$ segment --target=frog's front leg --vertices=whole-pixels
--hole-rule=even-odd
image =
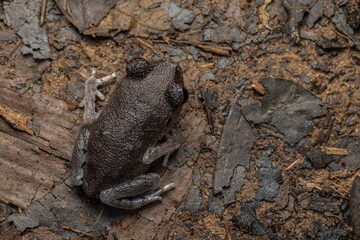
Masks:
[[[124,181],[114,187],[104,190],[100,194],[100,199],[103,203],[113,207],[124,209],[131,210],[137,209],[152,202],[157,201],[162,199],[160,195],[165,192],[173,188],[174,188],[175,184],[171,183],[161,188],[157,191],[143,196],[142,195],[147,192],[158,189],[161,184],[161,180],[159,174],[155,173],[148,173],[150,174],[141,175],[132,179]],[[137,198],[130,198],[132,197],[139,197]]]
[[[84,122],[86,123],[90,123],[98,117],[99,113],[96,112],[95,107],[95,96],[98,96],[101,100],[105,100],[105,96],[96,88],[99,86],[103,84],[116,77],[116,72],[108,76],[98,79],[95,76],[95,70],[92,70],[92,74],[91,75],[88,79],[85,84],[85,96],[83,100],[79,105],[80,107],[84,106],[85,107],[84,112]]]
[[[72,156],[72,167],[71,184],[74,186],[78,186],[82,185],[84,176],[84,171],[83,169],[87,161],[87,152],[88,140],[90,133],[89,124],[93,122],[97,118],[99,114],[95,110],[95,96],[98,96],[101,100],[105,99],[104,95],[97,89],[98,86],[107,82],[116,76],[116,72],[108,76],[98,79],[95,76],[95,70],[93,70],[91,75],[88,79],[85,84],[85,96],[83,100],[80,104],[80,106],[85,106],[84,115],[84,121],[86,124],[81,127]]]

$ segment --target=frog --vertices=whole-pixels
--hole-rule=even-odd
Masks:
[[[183,104],[188,100],[188,92],[184,85],[183,75],[180,66],[167,60],[151,64],[143,58],[135,58],[128,63],[126,70],[126,75],[116,85],[110,93],[102,110],[97,112],[95,108],[96,95],[100,93],[97,87],[105,81],[97,78],[94,71],[85,84],[85,96],[84,123],[81,127],[75,145],[72,156],[70,181],[72,186],[81,186],[86,197],[99,199],[102,203],[115,208],[130,210],[138,209],[153,202],[162,200],[161,194],[175,187],[174,182],[161,187],[162,183],[160,174],[147,172],[154,161],[175,151],[181,145],[175,140],[170,138],[163,140],[179,117]],[[106,81],[116,76],[115,74],[105,80]]]

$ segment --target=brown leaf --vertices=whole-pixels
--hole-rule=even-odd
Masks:
[[[169,17],[165,9],[161,8],[157,8],[151,9],[144,8],[139,5],[138,1],[129,1],[120,3],[113,9],[110,12],[100,23],[99,25],[91,28],[83,32],[87,35],[112,37],[116,35],[122,31],[130,31],[130,34],[136,36],[147,37],[150,32],[157,31],[165,31],[170,29]]]
[[[75,1],[67,0],[55,0],[57,4],[61,10],[68,20],[72,23],[82,32],[88,29],[93,25],[98,25],[100,22],[117,3],[123,0],[79,0]]]

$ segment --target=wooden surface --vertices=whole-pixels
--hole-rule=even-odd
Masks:
[[[39,199],[51,191],[52,188],[62,182],[66,176],[66,165],[70,158],[79,127],[79,113],[76,111],[69,111],[66,103],[62,101],[45,95],[35,94],[32,96],[24,96],[6,87],[5,80],[0,80],[0,108],[4,110],[0,112],[1,116],[0,121],[0,180],[2,184],[0,186],[0,198],[3,202],[13,204],[25,210],[30,204],[30,203]],[[18,122],[24,123],[22,125],[14,124]]]

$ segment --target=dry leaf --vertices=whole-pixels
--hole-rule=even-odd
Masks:
[[[62,0],[55,0],[57,4],[61,10],[68,20],[72,23],[82,32],[90,28],[90,26],[99,24],[99,23],[119,1],[120,0],[79,0],[75,1],[67,0],[66,1]]]
[[[169,30],[171,26],[169,20],[168,22],[169,16],[164,8],[160,8],[148,9],[140,6],[138,1],[128,1],[126,2],[120,3],[113,9],[110,12],[98,25],[91,28],[83,32],[87,35],[97,36],[112,37],[116,35],[122,31],[130,31],[130,34],[136,36],[147,37],[149,33],[155,30],[162,31]]]

